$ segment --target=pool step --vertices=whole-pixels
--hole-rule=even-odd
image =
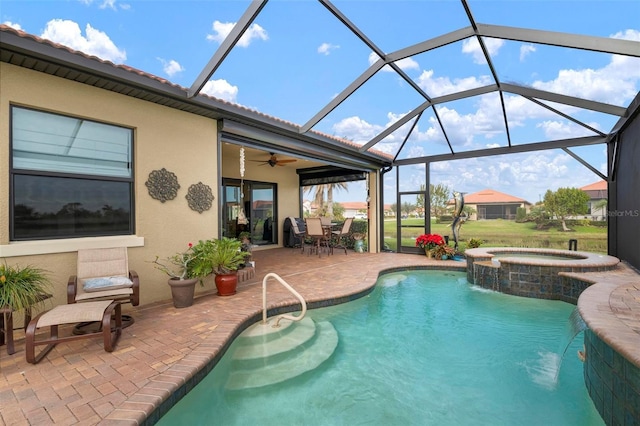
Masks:
[[[269,325],[256,324],[245,331],[238,339],[238,345],[232,357],[232,365],[226,388],[230,390],[237,390],[261,387],[285,381],[316,368],[333,355],[338,343],[338,335],[332,324],[328,322],[321,322],[315,323],[311,318],[305,318],[299,322],[293,322],[286,320],[281,320],[281,328],[275,329]]]

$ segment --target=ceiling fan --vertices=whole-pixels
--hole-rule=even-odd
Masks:
[[[271,157],[267,160],[251,160],[253,161],[260,162],[264,163],[261,165],[263,165],[267,164],[274,168],[276,165],[280,166],[284,166],[284,164],[289,163],[295,162],[298,160],[294,159],[291,159],[279,160],[275,154],[276,153],[269,153]]]

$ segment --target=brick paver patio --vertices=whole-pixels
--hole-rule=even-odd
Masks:
[[[368,291],[375,283],[380,271],[391,268],[429,265],[465,270],[466,262],[428,260],[423,256],[389,253],[344,253],[340,251],[331,256],[310,256],[290,247],[255,251],[256,273],[254,279],[241,284],[236,295],[228,297],[217,296],[214,289],[199,295],[191,308],[175,309],[170,301],[125,310],[135,316],[136,323],[124,330],[115,352],[108,353],[103,350],[101,339],[87,339],[58,345],[37,365],[28,364],[25,359],[23,334],[17,331],[16,353],[8,357],[4,347],[0,347],[0,423],[11,425],[73,424],[136,425],[153,419],[154,411],[202,368],[221,356],[230,340],[242,330],[243,326],[260,318],[262,303],[262,278],[269,272],[276,272],[298,291],[310,305],[328,300],[347,300]],[[296,303],[296,299],[276,282],[269,283],[268,300],[270,307],[281,307]],[[629,308],[632,313],[640,312],[640,299],[635,298]],[[632,322],[639,337],[640,313]],[[141,292],[148,285],[158,285],[141,278]],[[61,334],[70,330],[61,327]]]

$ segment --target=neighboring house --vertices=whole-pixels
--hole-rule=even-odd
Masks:
[[[532,204],[523,199],[491,189],[485,189],[478,192],[464,195],[465,206],[473,208],[476,212],[469,217],[469,220],[500,219],[515,220],[516,216],[517,208],[522,207],[528,212]],[[447,205],[454,206],[454,200],[450,200]]]
[[[344,208],[343,216],[346,218],[351,217],[358,219],[368,219],[368,209],[367,202],[335,202]],[[313,214],[317,208],[315,204],[308,200],[304,200],[303,205],[305,213]],[[394,215],[390,204],[385,204],[383,212],[385,217],[393,217]]]
[[[607,205],[596,207],[596,205],[608,200],[608,189],[606,180],[602,180],[582,187],[580,189],[588,194],[590,199],[589,202],[589,213],[584,217],[594,220],[605,220],[607,216]]]
[[[351,217],[359,219],[367,219],[367,211],[368,209],[367,202],[338,202],[344,209],[344,218]]]

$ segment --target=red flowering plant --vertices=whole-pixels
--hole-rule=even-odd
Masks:
[[[421,248],[425,250],[432,250],[438,246],[444,245],[445,242],[442,236],[438,234],[422,234],[416,238],[416,246]]]

